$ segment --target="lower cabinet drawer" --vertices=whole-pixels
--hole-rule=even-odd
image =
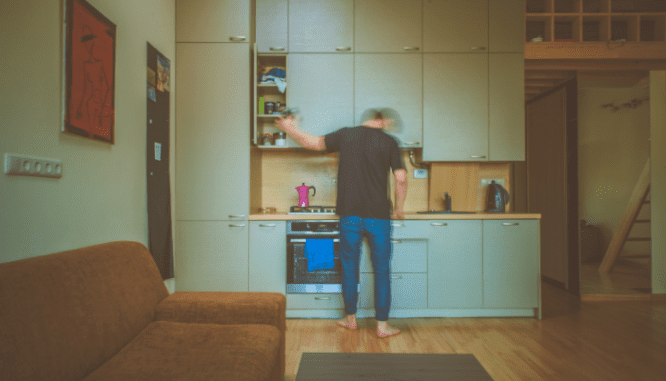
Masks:
[[[427,240],[423,239],[391,239],[392,251],[390,270],[392,272],[424,273],[427,272],[427,255],[428,251]],[[361,251],[360,266],[360,272],[373,272],[370,249],[366,239],[364,240]]]
[[[337,309],[344,308],[344,302],[342,293],[330,294],[323,294],[286,294],[287,303],[286,305],[287,309]]]
[[[427,273],[391,273],[391,308],[401,309],[402,308],[427,308]],[[374,308],[374,273],[362,273],[360,276],[360,283],[359,308]]]

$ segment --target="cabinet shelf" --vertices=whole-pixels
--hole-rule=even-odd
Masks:
[[[526,30],[525,35],[525,41],[537,43],[548,42],[662,42],[666,41],[666,2],[651,0],[526,0],[525,15]],[[533,40],[540,37],[542,41]]]
[[[254,127],[252,140],[255,145],[262,148],[269,148],[261,146],[259,139],[264,133],[272,133],[276,131],[274,124],[274,120],[281,115],[274,109],[272,114],[267,114],[265,105],[269,102],[275,103],[276,108],[278,103],[282,106],[287,106],[287,90],[281,91],[276,83],[262,83],[258,82],[260,74],[267,73],[272,69],[276,68],[287,72],[287,54],[282,54],[258,53],[256,43],[253,47],[255,73],[253,93],[253,103],[252,110]]]

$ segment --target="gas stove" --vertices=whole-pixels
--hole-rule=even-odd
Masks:
[[[335,215],[335,206],[310,206],[306,207],[292,206],[291,205],[290,210],[287,214],[292,215]]]

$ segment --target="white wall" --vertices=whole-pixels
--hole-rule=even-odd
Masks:
[[[634,108],[621,107],[617,112],[601,106],[610,103],[619,105],[634,99],[647,99],[650,91],[639,83],[632,87],[624,87],[584,84],[579,87],[579,113],[578,117],[579,157],[579,217],[591,224],[599,226],[602,230],[607,247],[624,213],[631,195],[641,172],[650,154],[650,102],[646,101]],[[650,255],[650,242],[630,242],[625,244],[621,255]],[[632,237],[650,237],[650,226],[646,224],[636,224],[630,233]],[[650,218],[650,209],[647,204],[641,211],[638,218]]]
[[[175,2],[171,0],[89,0],[91,4],[117,25],[116,68],[116,98],[115,145],[102,143],[60,132],[62,82],[61,77],[63,0],[0,1],[0,4],[0,123],[0,154],[11,153],[61,159],[65,175],[59,179],[11,176],[0,173],[0,263],[116,240],[132,240],[147,244],[146,159],[146,42],[150,43],[171,60],[171,73],[175,73]],[[171,149],[171,193],[174,189],[174,149]],[[175,77],[172,77],[171,111],[175,110]],[[172,147],[175,146],[174,117],[171,124]]]
[[[666,71],[652,71],[650,75],[651,132],[651,191],[653,196],[651,205],[652,213],[652,290],[653,294],[666,294],[666,237],[664,233],[666,229],[666,191],[666,152],[664,148],[666,144]]]

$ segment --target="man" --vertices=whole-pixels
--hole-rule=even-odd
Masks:
[[[350,329],[357,329],[356,315],[358,298],[357,287],[359,274],[360,248],[364,234],[368,237],[374,271],[375,293],[375,306],[377,325],[377,333],[380,338],[399,334],[400,330],[387,325],[391,297],[389,276],[391,252],[390,232],[391,204],[388,194],[388,174],[391,169],[395,178],[396,199],[393,219],[404,219],[403,207],[407,188],[407,175],[401,152],[395,139],[384,131],[393,122],[378,110],[370,110],[371,116],[360,126],[343,128],[323,136],[314,136],[298,128],[298,121],[291,116],[278,118],[274,123],[306,149],[339,153],[338,186],[336,211],[340,218],[340,253],[342,265],[342,285],[346,316],[337,322],[338,325]]]

